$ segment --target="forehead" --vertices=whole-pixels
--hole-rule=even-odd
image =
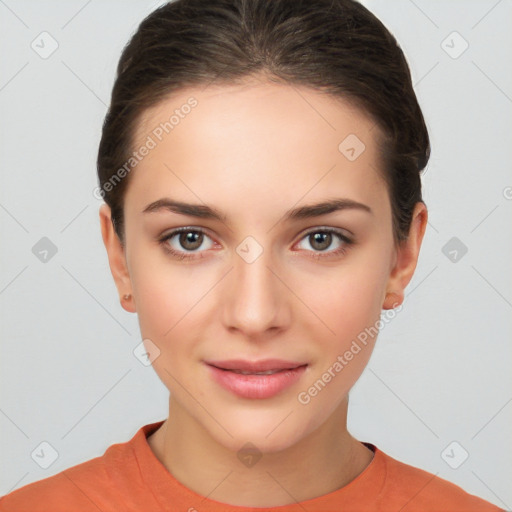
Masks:
[[[285,204],[289,207],[303,198],[305,202],[330,195],[345,196],[360,202],[381,201],[385,185],[379,173],[379,156],[375,139],[379,130],[371,118],[348,102],[308,88],[267,82],[249,82],[239,85],[220,85],[183,89],[172,95],[144,113],[139,121],[135,135],[135,150],[150,140],[152,147],[136,167],[130,179],[126,200],[134,201],[139,207],[166,194],[195,202],[204,198],[209,203],[225,206],[222,210],[228,212],[230,204],[247,209],[258,204]]]

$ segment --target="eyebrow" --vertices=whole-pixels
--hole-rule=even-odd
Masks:
[[[370,207],[362,203],[346,198],[337,198],[328,200],[314,204],[301,206],[290,210],[282,217],[285,222],[310,218],[314,218],[320,216],[343,210],[360,210],[373,214]],[[228,218],[215,208],[206,205],[192,204],[181,202],[167,198],[163,198],[149,204],[144,208],[143,213],[149,213],[166,211],[203,219],[210,219],[225,222]]]

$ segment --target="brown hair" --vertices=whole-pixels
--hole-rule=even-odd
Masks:
[[[104,121],[97,160],[100,194],[111,208],[113,225],[120,240],[124,241],[123,204],[129,177],[126,172],[126,163],[133,151],[134,137],[140,117],[149,108],[159,103],[174,91],[190,86],[231,83],[262,73],[274,81],[305,86],[344,99],[359,108],[373,119],[378,127],[382,166],[380,170],[388,188],[392,211],[393,235],[396,243],[407,238],[415,203],[422,200],[420,173],[427,164],[430,154],[429,135],[412,85],[410,72],[406,59],[395,38],[371,12],[354,0],[174,0],[159,7],[143,20],[123,51],[118,66],[109,109]],[[120,179],[122,165],[125,170]]]

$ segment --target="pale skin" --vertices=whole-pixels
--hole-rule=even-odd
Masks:
[[[359,333],[378,322],[382,310],[400,305],[415,269],[427,222],[427,210],[423,203],[416,204],[407,241],[397,245],[393,240],[391,206],[385,183],[379,173],[379,159],[374,138],[379,128],[362,112],[313,90],[262,81],[182,90],[146,113],[138,126],[137,140],[143,142],[156,126],[194,95],[199,104],[133,169],[124,202],[125,238],[124,247],[112,228],[109,206],[100,207],[101,231],[119,296],[132,295],[121,303],[126,311],[137,313],[143,339],[150,339],[161,351],[152,366],[170,392],[168,420],[148,439],[155,456],[182,484],[201,495],[231,505],[261,507],[280,506],[321,496],[347,485],[371,463],[373,453],[347,431],[348,393],[366,366],[377,339],[370,338],[366,346],[307,405],[298,402],[297,394],[308,389],[350,346]],[[211,380],[204,359],[253,359],[281,358],[309,364],[300,382],[268,399],[242,399]],[[146,206],[161,198],[211,206],[226,216],[225,221],[192,217],[165,210],[143,213]],[[287,210],[335,198],[351,199],[372,209],[347,208],[312,218],[285,220]],[[205,231],[195,250],[180,244],[180,234],[160,244],[158,238],[182,226]],[[350,134],[355,134],[367,148],[352,162],[337,147]],[[249,264],[235,250],[250,235],[264,251]],[[264,455],[254,466],[246,467],[236,455],[248,440]],[[354,240],[349,246],[335,234],[320,248],[311,234],[331,227]],[[181,260],[165,252],[164,244],[195,258]],[[311,257],[333,252],[344,246],[346,251],[335,256]]]

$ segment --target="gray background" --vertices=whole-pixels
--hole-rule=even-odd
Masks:
[[[102,454],[109,445],[129,440],[142,425],[166,418],[168,393],[153,370],[140,363],[131,351],[141,342],[136,316],[121,309],[101,239],[98,218],[99,201],[93,196],[97,147],[120,51],[143,17],[163,2],[107,0],[52,2],[0,0],[0,101],[1,127],[0,251],[1,371],[0,420],[1,436],[0,495]],[[512,319],[511,221],[512,1],[463,1],[392,0],[363,2],[394,32],[409,61],[417,94],[431,134],[432,156],[423,180],[430,221],[415,277],[408,288],[403,310],[384,327],[369,365],[351,393],[349,427],[357,438],[374,443],[393,457],[438,475],[506,509],[512,507],[511,467],[512,375],[510,371]],[[46,470],[32,453],[53,453],[43,442],[49,443],[59,455]],[[42,259],[46,236],[58,250]],[[50,51],[53,39],[59,47],[44,59],[39,54]]]

